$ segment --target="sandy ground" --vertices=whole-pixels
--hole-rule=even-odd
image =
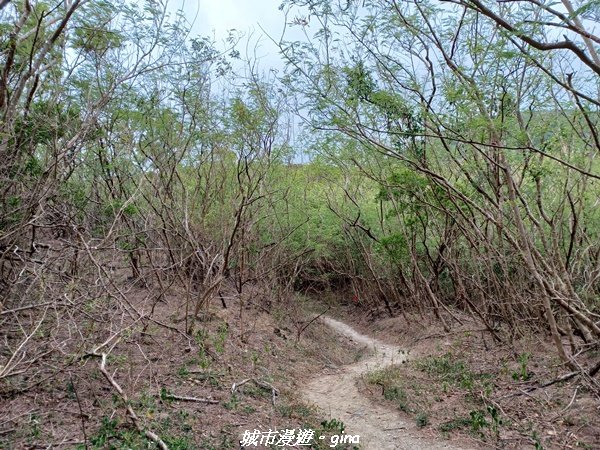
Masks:
[[[359,333],[347,324],[325,316],[323,322],[341,334],[360,344],[374,349],[369,355],[357,362],[319,375],[307,384],[302,393],[305,399],[319,408],[330,418],[340,420],[346,425],[346,435],[360,435],[361,450],[380,450],[451,449],[460,450],[468,448],[454,443],[432,440],[423,436],[414,424],[403,419],[399,411],[390,408],[386,405],[375,403],[360,393],[357,384],[360,377],[374,370],[405,361],[408,355],[399,347],[385,344],[368,336]]]

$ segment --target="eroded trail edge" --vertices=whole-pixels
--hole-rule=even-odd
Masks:
[[[329,317],[323,317],[322,321],[339,333],[355,341],[372,349],[368,356],[353,364],[337,369],[333,372],[321,374],[309,382],[303,390],[303,397],[321,409],[328,418],[341,420],[346,426],[346,434],[360,435],[361,448],[367,450],[378,450],[401,449],[411,450],[420,449],[467,449],[453,443],[433,440],[420,436],[416,426],[401,417],[399,412],[383,404],[375,403],[359,392],[358,383],[360,377],[372,371],[391,365],[401,363],[407,359],[406,353],[399,347],[386,344],[356,331],[349,325]]]

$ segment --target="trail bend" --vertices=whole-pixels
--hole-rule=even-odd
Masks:
[[[416,426],[401,416],[400,412],[382,403],[377,403],[364,396],[359,390],[358,383],[360,377],[372,371],[403,362],[407,359],[407,353],[399,347],[383,343],[371,337],[361,334],[347,324],[329,317],[323,317],[322,321],[338,333],[372,349],[368,356],[355,363],[341,367],[334,372],[321,374],[307,383],[302,392],[303,397],[309,402],[315,405],[327,416],[342,421],[346,427],[345,434],[360,435],[361,450],[442,450],[466,450],[468,447],[462,447],[450,442],[433,440],[427,437],[420,436]]]

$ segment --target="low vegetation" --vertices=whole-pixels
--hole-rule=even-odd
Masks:
[[[532,341],[522,340],[509,347],[495,346],[493,353],[481,343],[481,339],[469,331],[458,330],[440,343],[433,343],[429,334],[437,329],[430,327],[404,336],[400,341],[413,349],[408,362],[371,372],[364,380],[362,390],[376,401],[382,398],[392,407],[401,411],[402,415],[430,433],[450,439],[460,436],[479,442],[485,447],[550,449],[555,448],[594,448],[600,437],[597,432],[600,424],[595,409],[595,398],[593,392],[584,390],[571,381],[557,382],[560,364],[552,354],[548,345],[542,346]],[[399,319],[381,321],[396,328],[406,326]],[[531,349],[537,345],[535,353]]]

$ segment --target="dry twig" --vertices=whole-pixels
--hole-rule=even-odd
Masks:
[[[276,398],[279,394],[279,391],[273,386],[269,383],[261,380],[257,380],[253,378],[249,378],[237,383],[232,384],[231,393],[235,393],[238,388],[243,385],[249,382],[254,382],[258,386],[267,389],[271,390],[272,396],[272,404],[275,405]]]

